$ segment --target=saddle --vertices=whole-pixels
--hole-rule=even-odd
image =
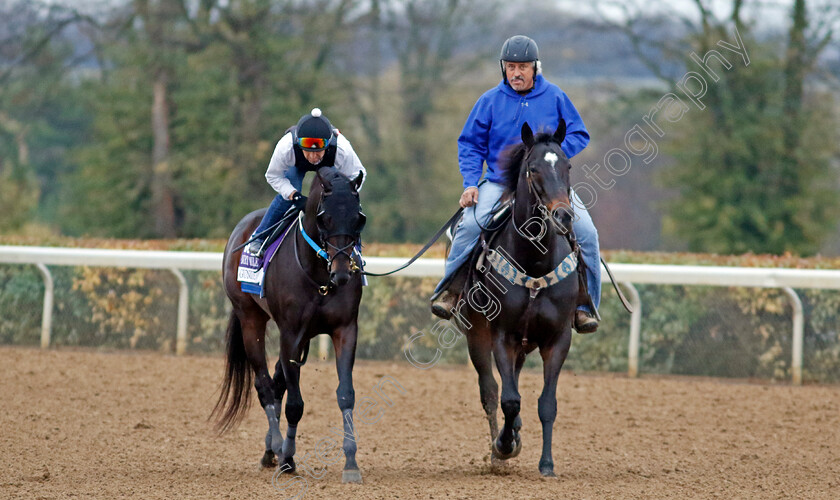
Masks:
[[[470,257],[464,266],[468,268],[468,274],[461,289],[457,291],[460,296],[472,284],[475,271],[483,272],[489,251],[493,242],[498,235],[500,229],[512,214],[513,200],[511,198],[504,201],[493,211],[486,227],[483,227],[478,243],[472,251]],[[577,305],[588,305],[599,320],[600,317],[589,294],[586,279],[586,267],[581,254],[581,250],[573,231],[569,235],[570,243],[577,262],[578,271],[577,275],[579,286]],[[458,280],[455,276],[466,271],[463,267],[454,273],[453,282]],[[450,240],[454,239],[454,233],[450,236]]]
[[[263,247],[266,249],[262,257],[257,257],[246,251],[242,252],[237,272],[237,279],[241,284],[241,290],[247,293],[256,294],[264,298],[264,291],[263,287],[266,267],[272,259],[292,225],[301,209],[292,206],[264,241]]]
[[[291,205],[277,225],[264,241],[264,246],[267,250],[279,237],[281,243],[286,234],[294,221],[296,221],[299,213],[302,209],[293,205]]]

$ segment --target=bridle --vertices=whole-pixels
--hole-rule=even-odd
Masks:
[[[527,150],[522,163],[525,165],[525,175],[529,193],[533,195],[537,203],[529,206],[531,213],[539,211],[541,219],[547,221],[555,229],[565,234],[571,232],[567,229],[560,226],[553,216],[553,212],[557,209],[557,205],[551,205],[545,201],[545,193],[541,186],[534,183],[528,163],[532,153],[536,145]],[[515,217],[515,211],[513,211],[511,220],[516,228],[520,227],[516,224]],[[567,184],[567,195],[571,201],[571,187]],[[570,202],[569,210],[573,212],[573,208]],[[514,197],[513,203],[516,203]]]
[[[354,234],[339,232],[327,235],[326,229],[321,227],[319,222],[325,213],[323,206],[324,200],[327,195],[322,191],[319,201],[316,218],[316,225],[318,226],[320,243],[322,248],[328,248],[334,250],[333,257],[326,252],[327,267],[330,268],[335,257],[341,255],[345,255],[351,263],[350,268],[351,273],[362,271],[354,258],[354,254],[358,254],[356,249],[360,244],[361,234],[366,222],[366,215],[362,212],[360,207],[358,214],[361,221]],[[346,245],[341,247],[332,244],[329,240],[338,236],[346,236],[350,237],[352,241]]]
[[[361,222],[355,234],[348,234],[344,232],[328,233],[320,224],[321,217],[326,213],[323,207],[325,195],[322,191],[317,208],[316,223],[318,230],[318,243],[305,231],[303,224],[303,211],[300,212],[298,219],[298,230],[307,243],[326,264],[326,268],[329,273],[334,259],[340,255],[346,256],[350,263],[350,273],[354,274],[361,271],[359,264],[361,257],[357,250],[361,237],[361,232],[366,221],[366,215],[359,210]],[[310,277],[309,279],[318,287],[319,294],[326,295],[338,286],[332,280],[326,285],[322,285],[316,282]],[[332,244],[330,240],[339,236],[347,236],[351,237],[351,242],[341,247]],[[295,254],[299,267],[303,269],[297,252],[297,248],[295,244]],[[332,257],[326,249],[334,250]],[[358,259],[354,258],[354,254],[358,256]]]

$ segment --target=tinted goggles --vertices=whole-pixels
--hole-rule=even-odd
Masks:
[[[326,148],[328,143],[328,139],[308,137],[299,137],[298,140],[298,144],[301,148],[309,150],[321,150]]]

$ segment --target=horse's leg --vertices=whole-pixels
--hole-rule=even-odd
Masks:
[[[240,315],[243,333],[246,355],[254,371],[255,377],[254,383],[260,403],[266,414],[269,426],[265,441],[266,447],[265,452],[261,460],[261,467],[275,467],[274,455],[280,451],[281,434],[274,404],[275,397],[271,379],[267,367],[264,346],[266,326],[268,318],[261,310],[257,313]]]
[[[521,398],[517,387],[516,366],[516,358],[519,347],[506,342],[504,332],[497,332],[498,337],[494,347],[494,352],[497,368],[500,374],[502,383],[501,406],[504,417],[504,424],[500,433],[493,443],[492,453],[499,459],[506,460],[517,456],[521,450],[521,443],[518,428],[522,424],[519,418]]]
[[[498,397],[498,386],[492,373],[492,339],[490,329],[480,329],[467,336],[468,349],[471,361],[478,375],[478,379],[481,402],[489,424],[491,446],[499,432],[497,420]]]
[[[278,425],[272,426],[272,420],[268,415],[268,410],[266,410],[269,421],[269,427],[265,439],[265,453],[261,462],[264,467],[273,467],[278,466],[276,456],[280,454],[282,449],[282,434],[279,428],[279,422],[282,410],[282,401],[286,390],[286,386],[280,361],[278,361],[275,366],[273,381],[274,397],[274,403],[273,403],[275,419]]]
[[[353,409],[355,405],[355,394],[353,385],[352,374],[355,358],[355,352],[357,337],[357,323],[353,323],[335,331],[332,336],[333,343],[336,354],[336,367],[339,380],[339,384],[336,391],[338,404],[341,411],[344,431],[343,448],[345,455],[345,465],[342,475],[342,483],[362,483],[362,477],[355,457],[357,449],[356,437],[353,416]]]
[[[527,352],[523,349],[525,348],[521,348],[516,350],[517,353],[516,358],[514,372],[515,387],[519,388],[518,387],[520,374],[527,356]],[[513,426],[514,429],[517,433],[522,428],[522,424],[521,415],[517,414],[516,418],[514,419]]]
[[[541,458],[539,462],[539,470],[542,475],[548,477],[555,477],[552,453],[552,432],[557,410],[556,389],[560,371],[568,353],[571,341],[571,330],[567,327],[557,342],[552,345],[541,348],[540,353],[543,360],[544,372],[544,387],[538,401],[538,413],[542,425],[543,445]]]
[[[302,348],[292,344],[292,340],[287,340],[281,329],[281,343],[279,363],[281,366],[288,396],[285,406],[285,414],[288,426],[285,440],[282,445],[282,459],[280,466],[285,472],[292,473],[297,469],[294,460],[296,431],[304,410],[304,404],[300,389],[300,366],[296,360],[300,359]]]

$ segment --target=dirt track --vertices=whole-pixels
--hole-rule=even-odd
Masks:
[[[405,395],[390,389],[392,404],[377,423],[357,426],[364,485],[340,484],[342,461],[329,467],[324,479],[309,479],[304,498],[414,499],[419,498],[840,498],[840,387],[791,387],[696,379],[664,379],[565,374],[561,376],[554,451],[558,480],[543,480],[537,471],[541,440],[535,403],[541,387],[540,373],[524,373],[521,380],[523,405],[523,453],[500,473],[492,473],[488,464],[487,425],[480,408],[476,378],[472,369],[438,367],[423,372],[406,363],[359,362],[354,375],[357,399],[375,395],[370,388],[386,374],[405,386]],[[255,407],[238,430],[217,438],[206,421],[223,367],[222,358],[175,357],[152,354],[49,351],[0,347],[0,444],[0,498],[287,498],[271,486],[272,472],[257,470],[265,429],[264,414]],[[298,457],[310,452],[341,421],[335,400],[336,377],[333,364],[310,361],[301,376],[306,409],[298,432]]]

